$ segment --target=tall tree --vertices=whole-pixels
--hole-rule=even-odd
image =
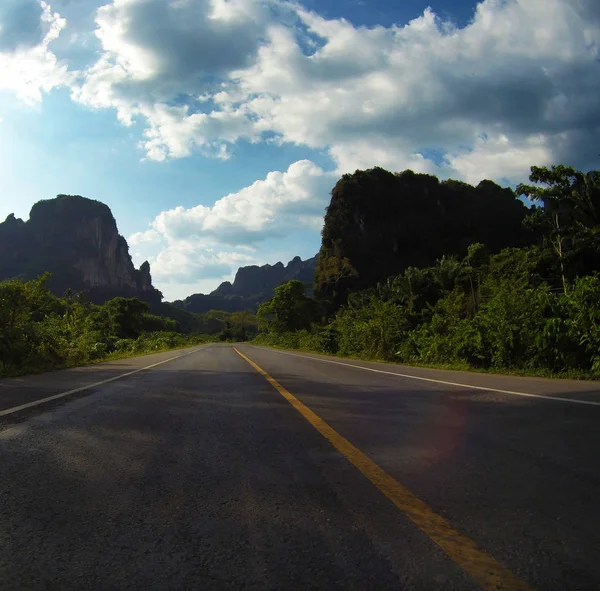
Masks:
[[[529,180],[536,185],[520,184],[517,188],[517,194],[524,195],[541,206],[534,209],[528,219],[530,225],[540,228],[545,232],[544,241],[545,245],[552,250],[558,262],[563,292],[567,294],[569,281],[577,272],[587,272],[597,267],[600,250],[600,171],[591,171],[586,174],[571,167],[562,165],[556,165],[549,168],[532,166]]]
[[[277,287],[273,297],[260,305],[257,314],[261,328],[268,330],[275,333],[280,333],[308,328],[315,319],[315,302],[305,294],[305,288],[301,281],[292,280]]]

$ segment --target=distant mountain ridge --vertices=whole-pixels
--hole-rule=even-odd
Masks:
[[[145,261],[138,270],[134,267],[125,238],[118,233],[116,222],[109,207],[101,202],[76,195],[60,195],[53,199],[39,201],[32,208],[27,222],[10,214],[0,226],[0,280],[11,278],[33,279],[47,272],[52,273],[46,285],[54,292],[61,295],[68,289],[87,293],[92,301],[102,302],[117,296],[138,297],[152,303],[160,302],[162,294],[152,286],[149,263]]]
[[[297,256],[285,265],[280,261],[274,265],[267,264],[262,266],[252,265],[239,268],[233,282],[223,282],[211,294],[194,294],[182,300],[177,300],[172,304],[190,312],[203,313],[213,309],[224,310],[230,312],[246,309],[256,309],[259,304],[272,296],[275,288],[282,283],[295,279],[307,285],[307,290],[312,291],[317,256],[304,260]]]

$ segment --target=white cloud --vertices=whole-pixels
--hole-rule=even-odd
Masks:
[[[41,101],[43,92],[48,92],[54,88],[66,85],[73,80],[65,64],[61,64],[50,48],[50,44],[56,40],[67,24],[65,19],[55,12],[48,3],[43,1],[8,5],[9,9],[0,16],[0,90],[9,90],[15,92],[19,99],[31,104]],[[16,29],[19,25],[23,29]]]
[[[243,136],[252,141],[258,137],[244,111],[228,106],[213,111],[203,98],[218,94],[221,82],[230,70],[247,65],[258,48],[266,19],[265,11],[257,0],[184,0],[168,3],[163,0],[116,0],[97,9],[96,35],[103,48],[99,60],[83,73],[83,82],[73,88],[73,99],[94,108],[114,108],[121,123],[129,126],[136,117],[148,123],[141,145],[148,158],[159,161],[187,156],[196,148],[220,158],[228,158],[227,142],[234,142]]]
[[[161,242],[162,238],[160,234],[155,230],[151,228],[145,231],[133,233],[128,239],[128,244],[131,246],[138,246],[152,244],[157,244]]]
[[[217,280],[230,278],[240,265],[250,264],[254,262],[253,257],[243,253],[224,251],[216,251],[212,248],[200,245],[196,242],[179,241],[159,252],[155,258],[151,260],[153,280],[167,284],[193,284],[202,279]]]
[[[236,75],[247,96],[250,110],[258,116],[260,128],[277,132],[282,140],[317,148],[327,146],[342,172],[376,164],[399,170],[404,165],[413,163],[421,170],[439,170],[430,162],[424,162],[420,153],[432,147],[452,156],[460,145],[474,151],[470,161],[480,163],[479,177],[495,175],[512,179],[522,179],[523,168],[511,164],[523,155],[556,157],[555,143],[558,137],[592,125],[600,137],[600,106],[595,98],[600,90],[599,48],[600,32],[598,10],[592,6],[566,0],[487,0],[479,4],[473,21],[461,30],[439,20],[430,9],[404,27],[357,28],[345,20],[332,21],[301,9],[298,14],[309,32],[322,40],[322,45],[311,55],[304,55],[293,32],[280,27],[272,28],[268,44],[262,48],[255,64]],[[506,141],[506,170],[486,158],[491,144],[478,141],[483,133]],[[443,167],[440,171],[460,176],[462,168]],[[522,147],[534,144],[544,147],[524,154]]]
[[[195,152],[225,159],[231,157],[236,141],[291,143],[328,151],[341,172],[376,164],[397,170],[406,165],[444,175],[478,175],[520,180],[523,169],[510,163],[524,156],[541,154],[554,161],[567,157],[577,166],[587,148],[580,141],[596,142],[600,136],[600,47],[600,11],[595,0],[485,0],[478,5],[472,21],[462,29],[440,19],[431,9],[403,26],[358,27],[343,19],[328,19],[297,4],[276,0],[115,0],[97,8],[94,25],[99,58],[90,66],[71,73],[49,48],[67,23],[44,2],[14,1],[0,18],[0,73],[0,88],[10,88],[30,102],[39,101],[42,93],[70,82],[73,99],[92,108],[112,108],[125,126],[141,120],[146,126],[138,144],[149,160],[187,157]],[[492,158],[491,144],[503,145],[505,169]],[[441,165],[427,157],[431,148],[446,156]],[[89,31],[77,29],[71,38],[89,40]],[[493,140],[483,143],[478,139],[485,135]]]
[[[147,258],[151,264],[153,278],[168,285],[174,283],[195,284],[202,279],[230,279],[239,266],[257,263],[255,248],[268,239],[289,237],[300,230],[312,232],[316,237],[322,225],[325,208],[329,200],[329,193],[336,179],[331,173],[325,172],[311,161],[303,160],[291,164],[285,172],[271,171],[266,178],[218,200],[210,207],[201,205],[187,209],[180,206],[163,212],[156,216],[148,230],[131,235],[127,241],[134,247],[133,258],[139,262]]]
[[[360,140],[347,144],[335,145],[331,147],[330,154],[337,163],[339,172],[353,172],[359,169],[366,169],[378,166],[394,171],[409,169],[419,173],[427,173],[447,176],[449,172],[447,166],[438,166],[431,160],[418,153],[412,153],[410,146],[403,142],[396,142],[391,139],[383,138],[376,143],[368,139]]]
[[[552,155],[546,140],[543,136],[529,136],[520,142],[512,142],[504,135],[500,134],[494,137],[484,137],[478,138],[472,150],[448,156],[448,163],[467,183],[476,184],[483,179],[481,171],[485,171],[485,177],[509,182],[514,179],[523,179],[528,176],[532,163],[542,166],[552,164]]]
[[[404,26],[357,27],[344,19],[327,19],[296,4],[270,0],[182,0],[168,4],[162,0],[115,0],[97,10],[96,35],[103,49],[97,62],[84,72],[84,82],[73,90],[74,99],[96,108],[115,108],[120,120],[128,126],[137,117],[148,125],[140,145],[150,160],[185,157],[196,151],[227,159],[239,139],[297,144],[328,151],[342,172],[376,164],[397,170],[406,165],[444,175],[469,174],[469,178],[490,176],[519,180],[523,169],[512,164],[523,156],[558,158],[582,130],[593,131],[595,141],[600,135],[600,108],[597,98],[600,87],[600,13],[594,0],[483,0],[469,24],[461,29],[438,18],[430,8]],[[440,166],[426,156],[432,148],[447,156]],[[502,144],[504,168],[492,159]],[[494,138],[482,143],[480,137]]]
[[[273,171],[266,178],[218,200],[210,207],[201,205],[188,209],[179,207],[160,213],[152,223],[153,229],[171,242],[184,239],[216,240],[220,243],[235,246],[254,244],[274,235],[285,235],[292,229],[302,225],[313,228],[321,223],[335,177],[325,172],[311,161],[304,160],[293,163],[285,172]]]

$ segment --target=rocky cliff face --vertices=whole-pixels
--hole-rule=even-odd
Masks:
[[[272,295],[273,290],[282,283],[295,279],[312,285],[316,261],[315,257],[303,261],[298,255],[284,266],[282,262],[271,265],[256,266],[256,265],[240,267],[237,272],[233,284],[226,282],[220,285],[211,295],[221,294],[226,295],[235,295],[243,297],[251,297],[266,294]]]
[[[409,266],[428,267],[444,255],[463,256],[471,243],[483,242],[492,253],[509,246],[522,246],[527,239],[521,224],[528,210],[510,189],[503,188],[490,181],[483,181],[475,187],[462,182],[451,180],[440,182],[435,176],[415,173],[409,170],[395,174],[379,168],[343,175],[332,191],[331,201],[326,212],[315,277],[315,292],[318,297],[330,301],[334,307],[344,303],[347,292],[371,287],[391,276],[401,273]]]
[[[149,264],[145,262],[139,270],[134,268],[126,240],[119,235],[116,223],[109,208],[105,204],[79,196],[60,195],[54,199],[37,202],[32,208],[29,220],[25,222],[10,215],[0,226],[0,279],[15,277],[31,279],[50,271],[52,275],[47,284],[55,293],[62,294],[67,289],[87,292],[93,301],[102,301],[119,295],[142,298],[151,302],[159,302],[162,294],[152,287]]]
[[[296,257],[285,266],[280,261],[274,265],[252,266],[240,267],[236,274],[234,282],[224,282],[209,295],[195,294],[182,301],[173,302],[177,306],[192,312],[203,313],[211,309],[217,309],[231,312],[246,309],[256,309],[259,304],[272,296],[275,287],[294,278],[312,287],[316,261],[315,257],[303,261],[300,257]]]

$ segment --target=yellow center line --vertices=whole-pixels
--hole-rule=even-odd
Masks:
[[[472,540],[455,530],[450,523],[398,482],[293,395],[253,361],[234,347],[234,350],[271,384],[302,416],[343,455],[402,512],[429,537],[484,590],[489,591],[507,590],[514,591],[533,591],[529,585],[520,579]]]

